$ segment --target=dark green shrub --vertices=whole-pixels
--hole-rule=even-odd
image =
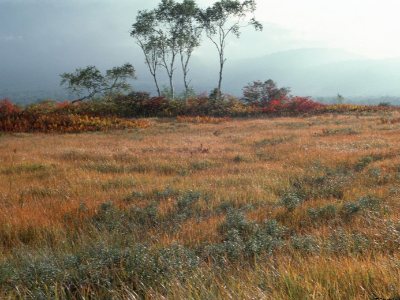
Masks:
[[[113,104],[116,106],[117,112],[120,117],[145,117],[162,116],[164,111],[168,104],[168,100],[163,97],[150,97],[150,94],[146,92],[133,92],[126,95],[119,95],[113,100]]]
[[[96,226],[101,230],[106,230],[111,231],[121,227],[122,220],[121,218],[121,214],[120,210],[116,207],[112,201],[107,201],[109,202],[101,203],[100,208],[100,210],[93,216],[93,220]]]
[[[238,154],[239,155],[236,155],[233,159],[234,162],[237,163],[246,162],[247,160],[246,158]]]
[[[342,213],[348,218],[353,216],[359,212],[361,208],[360,204],[356,202],[347,202],[349,203],[345,203],[342,207]]]
[[[359,201],[360,208],[376,211],[380,210],[381,206],[382,199],[380,198],[376,198],[369,196],[363,196],[358,198],[358,203]]]
[[[358,162],[355,166],[355,170],[357,171],[361,171],[363,169],[368,165],[373,162],[373,158],[370,156],[365,156],[367,157],[362,157],[358,159]]]
[[[370,245],[369,239],[360,234],[356,233],[349,234],[345,232],[342,228],[340,228],[330,236],[329,241],[325,245],[325,249],[333,253],[340,254],[357,253],[361,253],[369,249]]]
[[[230,231],[232,230],[236,230],[241,236],[247,236],[252,233],[252,228],[254,225],[254,223],[250,222],[244,214],[240,212],[234,211],[236,210],[233,210],[229,211],[227,216],[224,222],[219,225],[218,230],[219,233],[224,236]]]
[[[177,203],[177,209],[178,219],[181,220],[186,220],[190,217],[195,213],[195,206],[202,196],[201,192],[197,191],[194,191],[190,190],[182,195],[178,200]]]
[[[290,212],[291,212],[301,204],[302,200],[295,194],[291,193],[292,194],[287,194],[281,197],[282,203],[283,206]]]
[[[313,221],[322,221],[329,220],[336,217],[336,208],[332,205],[327,205],[327,206],[316,209],[312,208],[307,208],[307,214],[309,218]]]
[[[376,178],[380,178],[381,176],[381,172],[379,168],[375,167],[376,168],[368,168],[368,172],[370,176]]]
[[[246,251],[246,255],[250,256],[259,255],[263,253],[270,255],[272,254],[273,250],[284,245],[284,235],[288,229],[279,225],[276,220],[270,220],[266,219],[262,225],[263,226],[255,226],[252,235],[249,237],[245,247]]]
[[[151,203],[147,206],[143,208],[139,208],[136,206],[132,206],[129,210],[129,219],[136,224],[141,225],[153,225],[157,224],[158,221],[157,216],[158,212],[158,208],[157,203],[153,201],[152,203]]]
[[[232,229],[227,232],[225,236],[225,240],[222,244],[224,249],[224,251],[228,259],[232,261],[237,260],[244,254],[244,249],[245,251],[246,246],[239,231],[236,229]]]
[[[263,253],[272,254],[273,250],[284,245],[284,235],[287,229],[284,227],[279,225],[276,220],[265,220],[263,224],[260,225],[255,222],[250,222],[242,213],[235,211],[230,211],[224,222],[218,228],[220,234],[222,235],[223,241],[218,247],[214,246],[213,250],[218,250],[217,255],[225,254],[230,259],[236,260],[240,257],[252,257]],[[208,255],[213,255],[209,251]]]
[[[292,236],[291,241],[290,243],[293,249],[307,253],[317,252],[319,248],[318,245],[311,236]]]

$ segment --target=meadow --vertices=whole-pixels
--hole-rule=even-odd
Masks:
[[[386,112],[343,114],[326,114],[304,117],[267,117],[214,119],[203,123],[201,118],[147,118],[145,127],[138,126],[122,130],[61,134],[26,133],[0,134],[0,299],[355,299],[394,298],[400,296],[400,112],[393,110]]]

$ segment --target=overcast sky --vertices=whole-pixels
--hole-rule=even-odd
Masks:
[[[135,66],[143,64],[143,56],[129,34],[130,27],[134,22],[138,10],[155,8],[160,0],[66,0],[62,1],[52,0],[0,0],[0,81],[12,78],[16,80],[21,72],[34,74],[44,72],[52,72],[58,74],[89,65],[95,65],[103,69],[129,62]],[[371,58],[380,59],[400,56],[400,19],[398,15],[400,8],[400,1],[396,0],[369,1],[365,0],[258,0],[257,19],[264,23],[264,32],[255,32],[249,29],[244,32],[239,40],[232,38],[228,47],[228,58],[254,57],[285,50],[316,47],[339,48]],[[205,46],[198,49],[195,54],[200,57],[208,55],[217,61],[216,51],[205,42]],[[213,4],[214,0],[197,1],[201,8]]]

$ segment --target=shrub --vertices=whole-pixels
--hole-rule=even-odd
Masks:
[[[362,235],[357,233],[353,233],[349,234],[345,232],[341,227],[330,236],[329,242],[325,244],[325,248],[333,253],[340,254],[357,253],[361,253],[365,251],[369,248],[370,244],[369,239]]]
[[[294,194],[290,193],[292,194],[287,194],[281,197],[282,203],[282,204],[289,212],[293,211],[296,207],[300,205],[302,201],[296,194]]]
[[[358,163],[355,165],[355,169],[356,171],[360,171],[366,167],[368,165],[373,162],[373,158],[369,156],[365,156],[367,157],[362,157],[358,159]]]
[[[309,218],[313,221],[324,220],[329,220],[335,217],[336,215],[336,210],[334,206],[332,205],[327,205],[327,206],[316,209],[312,208],[308,208],[307,210],[307,214]]]
[[[358,198],[358,201],[361,208],[370,210],[377,211],[381,208],[382,199],[369,196],[362,196]]]
[[[111,200],[100,205],[100,208],[92,218],[88,220],[94,224],[99,230],[114,231],[131,232],[139,227],[156,225],[159,221],[157,217],[158,213],[158,207],[156,202],[152,202],[146,206],[141,208],[135,205],[127,209],[121,209],[115,206]]]
[[[355,202],[347,202],[349,203],[345,203],[342,207],[342,212],[346,217],[350,217],[354,215],[359,211],[360,211],[361,207],[359,203]]]
[[[286,113],[291,115],[306,114],[311,114],[318,113],[321,109],[325,107],[326,105],[316,102],[315,102],[308,97],[301,97],[295,96],[297,97],[291,97],[285,104],[285,109]]]
[[[232,210],[230,211],[229,211],[227,216],[225,220],[222,224],[219,225],[218,230],[220,234],[224,235],[228,232],[234,230],[236,230],[241,236],[245,236],[251,234],[252,230],[252,226],[255,225],[249,221],[243,214],[243,213],[235,211],[236,210]]]
[[[177,202],[177,209],[178,219],[181,220],[185,220],[192,216],[195,212],[195,204],[202,198],[202,194],[199,192],[190,190],[179,198]]]
[[[250,258],[263,253],[272,254],[273,250],[284,245],[284,235],[287,229],[284,227],[279,225],[276,220],[265,220],[263,224],[258,224],[255,222],[250,222],[241,212],[230,210],[225,220],[218,228],[218,230],[221,235],[222,239],[220,243],[206,246],[202,251],[203,253],[203,257],[210,258],[219,263],[221,263],[221,257],[225,257],[229,260],[236,260],[245,257]]]
[[[163,97],[150,97],[150,94],[146,92],[133,92],[126,95],[118,95],[113,101],[117,108],[117,112],[120,117],[145,117],[162,116],[164,110],[167,106],[168,100]]]
[[[9,99],[5,98],[6,99],[0,99],[0,120],[3,120],[9,118],[14,118],[18,117],[22,112],[22,109],[18,106],[13,104]]]
[[[267,107],[270,102],[280,99],[282,96],[286,96],[290,91],[290,89],[285,87],[283,88],[278,88],[275,82],[270,79],[262,83],[259,79],[248,85],[243,88],[243,96],[242,100],[248,104],[255,104],[261,107]]]
[[[216,109],[216,102],[215,100],[211,100],[206,94],[201,94],[194,98],[188,98],[187,100],[187,104],[185,108],[186,114],[192,116],[211,116]]]
[[[293,236],[292,235],[290,244],[294,250],[303,251],[301,252],[309,253],[314,252],[318,250],[318,245],[311,236]]]
[[[153,225],[157,224],[158,221],[157,216],[158,212],[158,208],[157,203],[153,201],[147,206],[143,208],[140,208],[136,206],[132,206],[129,210],[129,214],[130,220],[140,225]]]

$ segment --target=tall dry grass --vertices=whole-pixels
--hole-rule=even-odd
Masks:
[[[172,119],[153,119],[154,127],[124,131],[60,135],[17,134],[0,136],[0,293],[2,297],[60,298],[183,299],[363,299],[376,297],[391,298],[399,296],[400,196],[400,123],[380,123],[381,117],[394,118],[398,115],[387,116],[324,115],[305,118],[237,119],[218,124],[202,124],[180,123]],[[171,262],[167,268],[142,278],[136,265],[123,262],[132,258],[128,249],[141,254],[140,245],[146,245],[149,257],[168,258]],[[85,257],[81,262],[69,266],[66,259],[72,255]],[[126,250],[128,254],[110,265],[111,257]],[[97,271],[104,278],[112,278],[109,285],[96,281]],[[97,247],[115,250],[90,252]],[[30,271],[35,274],[33,282],[27,277]],[[66,286],[67,277],[75,278]],[[198,259],[192,265],[192,255]],[[176,251],[176,244],[184,248]]]

